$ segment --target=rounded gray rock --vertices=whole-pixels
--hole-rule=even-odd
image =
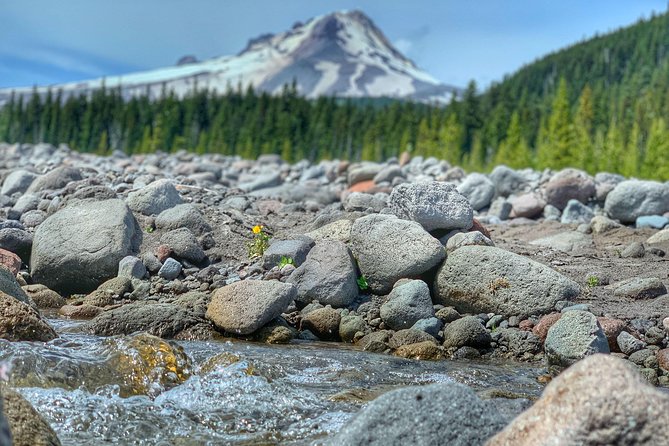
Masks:
[[[394,215],[402,219],[415,221],[422,225],[425,230],[431,231],[438,229],[446,230],[461,229],[470,229],[473,223],[473,209],[466,197],[459,193],[453,184],[441,182],[431,182],[427,183],[407,183],[401,184],[394,188],[389,199],[389,206]]]
[[[161,244],[164,244],[169,246],[176,257],[198,264],[202,262],[206,256],[194,234],[187,228],[180,228],[168,232],[162,235],[160,239]]]
[[[440,383],[427,386],[414,386],[388,392],[370,403],[354,416],[328,444],[334,446],[390,446],[423,445],[479,446],[505,426],[506,420],[496,411],[492,405],[479,399],[474,392],[462,384],[454,383]]]
[[[478,173],[473,173],[468,175],[464,182],[457,187],[458,192],[467,198],[474,210],[479,210],[489,206],[495,194],[496,189],[491,180],[485,175]]]
[[[662,215],[669,210],[669,188],[666,184],[650,181],[628,180],[620,183],[606,196],[605,205],[605,210],[612,219],[621,221],[622,223],[631,224],[635,222],[638,217],[648,215]]]
[[[440,242],[424,230],[418,223],[404,220],[388,215],[369,215],[356,220],[351,230],[351,243],[354,256],[362,273],[366,278],[370,288],[374,293],[381,294],[388,293],[399,279],[406,278],[418,278],[439,264],[445,258],[445,251]]]
[[[135,191],[129,193],[126,201],[130,209],[145,215],[157,215],[166,210],[174,207],[182,203],[182,199],[172,182],[166,179],[162,179],[153,182]]]
[[[435,292],[434,303],[455,307],[460,313],[494,313],[508,317],[514,315],[524,317],[534,314],[542,314],[550,312],[558,301],[571,299],[577,296],[580,290],[577,284],[559,273],[544,265],[519,255],[498,248],[485,246],[464,246],[450,253],[438,272],[434,288]]]
[[[158,275],[163,278],[167,280],[172,280],[178,277],[182,270],[182,265],[176,260],[172,258],[167,258],[158,271]]]
[[[69,183],[73,181],[78,181],[82,179],[81,173],[79,169],[67,166],[60,166],[45,174],[36,178],[27,190],[30,193],[39,192],[45,190],[54,190],[63,188]]]
[[[309,252],[305,260],[289,277],[287,282],[295,285],[297,290],[296,301],[304,305],[317,299],[322,305],[331,305],[335,307],[344,307],[350,304],[358,296],[357,271],[354,261],[347,246],[343,242],[323,240],[318,242]]]
[[[155,224],[158,229],[171,230],[182,228],[187,228],[195,234],[200,235],[212,231],[210,226],[200,211],[195,205],[187,203],[188,204],[179,204],[163,211],[156,217]]]
[[[420,280],[412,280],[392,289],[387,301],[380,307],[380,316],[387,326],[394,330],[398,330],[411,328],[418,320],[434,317],[434,310],[430,294],[429,289],[426,283]]]
[[[504,165],[500,165],[495,167],[489,175],[490,179],[494,185],[498,196],[507,197],[520,191],[525,182],[525,178],[520,174],[514,170]]]
[[[81,201],[75,202],[46,219],[37,229],[34,236],[30,263],[32,279],[37,283],[41,283],[62,294],[85,293],[92,291],[101,283],[117,275],[119,261],[124,257],[137,251],[141,237],[141,232],[131,212],[122,200],[114,199],[99,202]]]
[[[143,263],[139,258],[132,256],[126,256],[119,262],[118,275],[120,277],[124,277],[142,279],[147,273],[146,268]]]
[[[11,172],[4,180],[0,194],[10,196],[15,193],[25,193],[37,176],[35,173],[23,169],[19,169]]]
[[[596,317],[588,312],[575,310],[563,313],[559,320],[550,327],[544,344],[544,348],[549,364],[564,366],[569,366],[590,355],[597,353],[609,353],[610,351],[607,339]]]
[[[457,348],[465,346],[474,347],[489,347],[491,340],[490,334],[486,329],[479,318],[474,316],[466,316],[448,324],[443,331],[444,340],[443,345],[446,348]]]

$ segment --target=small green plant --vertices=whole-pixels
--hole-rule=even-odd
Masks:
[[[294,260],[290,257],[284,256],[283,255],[277,265],[279,269],[281,269],[285,266],[287,265],[291,265],[295,266]]]
[[[247,244],[248,251],[248,255],[249,259],[253,259],[259,257],[261,257],[269,246],[269,237],[264,231],[263,225],[256,225],[251,229],[254,235],[252,240]]]
[[[588,276],[587,281],[587,285],[589,288],[593,288],[599,285],[599,278],[596,276]]]
[[[357,279],[357,283],[360,290],[364,291],[368,289],[369,287],[366,277],[363,275],[362,275]]]
[[[147,226],[145,229],[146,232],[149,233],[153,233],[155,229],[151,226]]]

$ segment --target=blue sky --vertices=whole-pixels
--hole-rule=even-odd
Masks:
[[[471,78],[484,86],[547,53],[599,33],[603,33],[631,23],[656,11],[661,12],[667,9],[667,0],[565,0],[557,1],[535,0],[428,0],[420,1],[378,0],[372,1],[318,0],[113,0],[0,0],[0,88],[73,81],[172,65],[183,55],[192,54],[200,59],[236,53],[243,49],[248,39],[267,32],[282,32],[295,22],[340,9],[360,9],[370,16],[396,46],[430,74],[449,85],[464,86]]]

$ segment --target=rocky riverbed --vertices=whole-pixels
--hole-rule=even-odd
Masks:
[[[665,430],[669,422],[669,304],[666,250],[669,246],[669,185],[600,173],[593,177],[581,171],[515,171],[500,165],[489,174],[467,173],[442,161],[405,155],[384,163],[302,162],[289,166],[273,155],[255,160],[184,153],[102,157],[41,145],[0,145],[0,321],[0,378],[5,418],[0,418],[0,445],[11,430],[15,444],[96,444],[106,440],[119,444],[457,444],[669,444]]]

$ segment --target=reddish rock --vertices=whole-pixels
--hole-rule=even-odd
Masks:
[[[657,351],[656,355],[659,366],[659,367],[667,372],[669,372],[669,347],[668,349],[664,349]]]
[[[477,231],[484,235],[490,239],[492,240],[491,236],[488,230],[475,218],[473,218],[473,224],[469,231],[469,232],[473,232]]]
[[[619,319],[616,319],[604,317],[596,317],[603,330],[608,342],[610,350],[613,352],[620,352],[620,349],[617,343],[617,338],[620,333],[625,329],[625,322]]]
[[[156,256],[161,263],[164,263],[172,254],[172,249],[167,245],[160,245],[156,250]]]
[[[561,210],[565,208],[570,199],[575,199],[585,204],[595,196],[596,189],[595,184],[592,178],[583,172],[575,169],[566,169],[556,174],[545,186],[544,192],[547,202],[552,205]]]
[[[15,277],[20,270],[21,264],[21,260],[19,256],[12,252],[4,249],[0,249],[0,265],[6,267]]]
[[[541,339],[542,342],[544,342],[547,336],[548,330],[561,318],[561,313],[552,313],[542,317],[540,321],[533,327],[532,332]]]
[[[524,319],[526,320],[522,320],[519,324],[519,329],[525,331],[532,331],[535,324],[531,321],[528,319]]]
[[[362,181],[355,184],[348,188],[347,192],[358,192],[371,193],[371,192],[376,186],[373,180],[368,180],[366,181]]]
[[[512,206],[512,210],[510,216],[512,218],[520,218],[518,217],[533,218],[538,217],[541,215],[546,204],[542,198],[535,193],[528,193],[516,197],[510,200]]]
[[[255,203],[259,212],[261,216],[266,216],[270,214],[278,214],[280,210],[283,205],[280,201],[276,200],[260,200]]]
[[[82,304],[84,305],[66,305],[60,308],[59,312],[62,316],[74,319],[88,319],[93,318],[104,311],[103,309],[92,305]]]

